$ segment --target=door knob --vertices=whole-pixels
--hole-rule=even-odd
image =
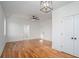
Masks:
[[[71,39],[74,39],[72,36]]]
[[[74,40],[78,39],[76,38],[75,36]]]

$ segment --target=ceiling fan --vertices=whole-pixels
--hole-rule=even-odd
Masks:
[[[39,17],[35,16],[32,16],[32,21],[36,21],[39,20]]]

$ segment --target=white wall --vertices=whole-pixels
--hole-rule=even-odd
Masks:
[[[1,55],[3,50],[6,42],[4,32],[4,16],[3,11],[1,7],[1,4],[0,6],[0,57]]]
[[[10,16],[7,18],[7,37],[8,41],[7,39],[8,42],[13,41],[25,40],[29,39],[38,38],[40,37],[40,31],[39,27],[40,29],[39,22],[32,22],[32,19],[30,18],[28,18],[28,16],[21,15],[19,14],[14,14]]]
[[[40,28],[41,33],[40,31],[40,36],[45,40],[52,41],[52,19],[42,19],[40,20],[40,24],[41,30]]]
[[[13,15],[7,18],[7,38],[8,40],[6,41],[12,41],[23,40],[24,38],[24,28],[25,22],[27,25],[25,18],[24,18],[21,16]]]
[[[79,2],[73,2],[60,8],[52,12],[52,31],[53,29],[52,34],[52,41],[53,45],[52,43],[52,48],[54,48],[58,50],[62,50],[63,46],[63,41],[64,37],[63,30],[63,19],[65,16],[76,15],[74,14],[79,14]]]
[[[30,36],[31,39],[36,38],[40,39],[38,38],[40,38],[40,29],[41,29],[40,25],[39,20],[35,21],[31,21],[31,22],[30,26],[31,24],[30,29],[30,35],[31,37]]]
[[[41,38],[41,33],[43,33],[43,39],[51,41],[52,39],[52,19],[43,19],[45,20],[41,19],[36,21],[32,21],[32,19],[30,17],[18,14],[14,14],[10,16],[7,18],[7,40],[8,42],[13,41],[25,40],[30,39],[32,39],[39,38],[37,39]],[[28,26],[29,29],[27,29]],[[24,27],[25,27],[25,28],[24,29]]]

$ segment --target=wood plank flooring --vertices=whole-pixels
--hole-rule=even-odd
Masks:
[[[40,40],[32,39],[34,40],[26,40],[22,41],[10,42],[6,43],[6,45],[3,52],[1,57],[6,58],[74,58],[74,56],[64,53],[61,52],[51,48],[51,42],[44,40],[42,41],[44,42],[40,42]]]

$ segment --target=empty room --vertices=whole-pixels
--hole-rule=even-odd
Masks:
[[[40,0],[42,1],[0,1],[0,57],[3,58],[78,58],[79,56],[79,1],[48,1],[44,1]]]

